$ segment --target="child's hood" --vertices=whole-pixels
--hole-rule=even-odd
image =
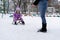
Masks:
[[[15,7],[17,8],[15,9],[20,11],[21,9],[19,7]]]

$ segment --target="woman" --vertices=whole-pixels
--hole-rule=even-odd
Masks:
[[[39,10],[41,15],[41,19],[42,19],[42,28],[38,30],[38,32],[47,32],[47,22],[46,22],[45,13],[47,9],[48,0],[37,0],[32,4],[32,6],[37,6],[38,5],[39,6]],[[38,4],[39,4],[39,5]]]

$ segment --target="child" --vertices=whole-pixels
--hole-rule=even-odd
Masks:
[[[22,22],[22,24],[26,24],[25,23],[22,18],[22,16],[20,12],[20,8],[18,7],[17,6],[15,13],[13,15],[13,20],[15,25],[17,25],[17,21],[19,21],[19,23]]]

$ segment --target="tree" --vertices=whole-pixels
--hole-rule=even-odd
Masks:
[[[5,10],[5,1],[7,0],[2,0],[3,2],[3,7],[4,9],[3,10],[6,15]]]

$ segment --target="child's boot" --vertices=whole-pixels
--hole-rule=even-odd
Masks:
[[[23,26],[25,23],[23,20],[22,22]]]
[[[15,22],[14,25],[17,25],[17,22]]]

